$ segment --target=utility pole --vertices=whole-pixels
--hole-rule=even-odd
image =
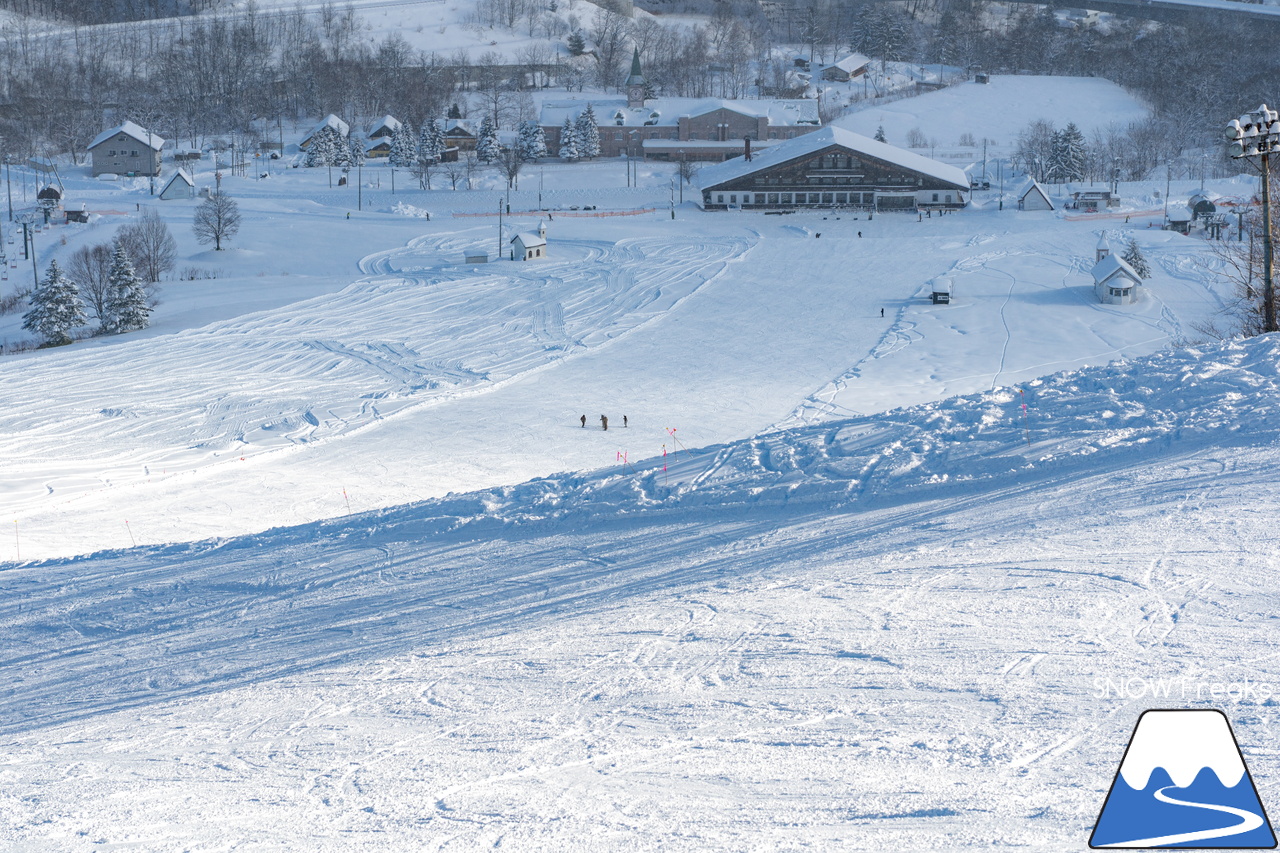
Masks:
[[[498,233],[497,254],[497,258],[501,259],[503,252],[503,214],[502,199],[498,200],[498,220],[499,224]]]

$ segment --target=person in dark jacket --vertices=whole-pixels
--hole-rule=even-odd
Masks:
[[[606,415],[601,415],[600,419],[602,424],[602,429],[607,431],[608,427],[608,419]]]
[[[585,428],[586,418],[585,414],[583,414],[580,419],[582,427],[583,428]]]

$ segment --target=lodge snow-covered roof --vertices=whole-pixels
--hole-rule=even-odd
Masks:
[[[566,119],[575,120],[590,103],[601,128],[615,126],[642,128],[646,126],[677,127],[681,116],[698,117],[723,108],[752,118],[766,117],[769,126],[820,125],[817,101],[809,99],[729,100],[725,99],[668,97],[648,99],[643,107],[628,107],[626,99],[598,98],[544,101],[538,124],[544,127],[561,127]]]
[[[158,151],[163,147],[165,140],[129,120],[101,133],[86,147],[88,151],[104,143],[118,134],[122,133],[151,148]]]
[[[969,183],[964,172],[960,169],[841,128],[829,126],[763,149],[754,149],[752,160],[748,161],[742,156],[703,168],[699,173],[700,186],[704,190],[819,151],[834,144],[862,155],[892,164],[912,172],[954,185],[958,189],[969,190]]]

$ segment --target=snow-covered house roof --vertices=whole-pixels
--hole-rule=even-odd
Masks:
[[[118,134],[122,133],[139,142],[157,151],[163,147],[165,140],[129,120],[124,123],[102,132],[87,146],[87,150],[91,150],[111,139]]]
[[[390,115],[384,115],[382,118],[370,125],[367,136],[370,138],[375,138],[381,136],[391,136],[401,128],[402,124],[399,120]]]
[[[820,125],[816,100],[803,99],[728,100],[724,99],[671,97],[650,99],[641,107],[629,107],[625,99],[599,98],[545,101],[540,114],[539,124],[544,127],[561,127],[566,119],[575,120],[590,103],[600,126],[644,127],[648,126],[669,127],[678,126],[680,117],[695,118],[723,108],[751,118],[765,117],[769,126]]]
[[[363,149],[366,154],[382,148],[390,149],[391,145],[390,137],[385,136],[372,138],[364,140]]]
[[[1049,210],[1054,210],[1055,208],[1048,194],[1043,187],[1043,186],[1033,179],[1028,179],[1018,191],[1016,195],[1017,202],[1024,205],[1029,196],[1040,201]]]
[[[546,239],[535,232],[520,232],[513,237],[509,242],[514,243],[519,241],[520,245],[526,249],[546,245]]]
[[[726,182],[814,153],[834,144],[866,157],[888,163],[951,185],[958,189],[968,191],[969,183],[964,172],[960,169],[872,139],[842,128],[829,126],[757,151],[751,160],[741,157],[705,167],[698,174],[700,186],[705,190]]]
[[[1141,277],[1129,264],[1113,252],[1096,263],[1091,272],[1097,287],[1119,276],[1130,279],[1134,285],[1140,285],[1142,281]]]
[[[1194,217],[1192,211],[1188,206],[1180,204],[1174,204],[1169,206],[1168,213],[1168,220],[1171,222],[1190,222]]]
[[[195,186],[193,179],[185,169],[179,167],[175,172],[170,179],[165,185],[166,189],[176,182],[181,182],[191,187]]]
[[[854,75],[869,65],[871,61],[870,58],[859,53],[853,53],[832,64],[822,67],[820,74],[830,69],[835,69],[840,71],[847,75]]]
[[[478,123],[468,119],[445,119],[441,125],[443,133],[447,136],[456,136],[463,135],[474,137],[478,135]]]
[[[331,127],[335,129],[341,137],[345,138],[349,135],[350,131],[349,125],[334,114],[329,114],[308,132],[299,143],[300,147],[304,147],[316,134],[326,127]]]

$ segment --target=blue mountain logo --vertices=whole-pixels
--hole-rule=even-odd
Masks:
[[[1225,714],[1215,710],[1148,710],[1140,716],[1090,839],[1090,848],[1162,849],[1167,848],[1274,849],[1278,844]]]

